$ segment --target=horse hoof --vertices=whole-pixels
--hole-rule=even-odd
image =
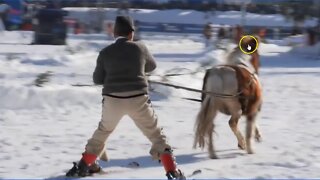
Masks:
[[[218,159],[218,156],[214,154],[215,155],[211,155],[209,156],[210,158],[211,159]]]
[[[245,150],[246,146],[244,145],[242,145],[238,144],[238,148],[242,150]]]
[[[256,136],[255,138],[256,142],[260,142],[258,143],[262,142],[262,137],[260,136]]]
[[[250,154],[254,154],[255,152],[251,149],[247,149],[247,153]]]

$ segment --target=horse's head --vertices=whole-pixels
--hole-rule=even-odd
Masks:
[[[251,56],[250,59],[250,63],[253,67],[254,68],[256,73],[258,74],[260,65],[260,63],[258,49],[256,51],[249,55]],[[243,41],[242,45],[253,44],[255,44],[259,42],[259,37],[255,36],[255,38],[258,42],[257,42],[252,38],[245,38],[241,41]],[[246,48],[247,47],[242,47],[242,49]],[[238,49],[240,50],[239,46]],[[258,45],[259,44],[255,45],[258,46]]]

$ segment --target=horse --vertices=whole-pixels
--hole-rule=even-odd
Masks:
[[[228,97],[215,96],[204,92],[201,97],[201,107],[196,119],[195,128],[194,149],[198,146],[203,149],[207,144],[208,146],[209,157],[213,159],[217,158],[213,144],[214,119],[218,112],[220,112],[230,116],[229,125],[238,141],[238,147],[243,150],[246,150],[248,154],[253,154],[254,152],[252,145],[253,135],[259,143],[261,140],[261,134],[256,123],[256,117],[261,109],[262,101],[262,88],[257,74],[260,65],[259,60],[259,55],[257,51],[250,55],[242,53],[239,47],[236,47],[227,57],[227,63],[223,65],[219,65],[207,70],[204,77],[202,91],[228,95]],[[238,127],[238,122],[241,116],[246,116],[246,140],[243,136]]]

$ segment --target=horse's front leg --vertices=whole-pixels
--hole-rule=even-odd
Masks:
[[[247,151],[249,154],[253,154],[254,152],[252,145],[252,143],[253,135],[258,132],[255,132],[257,131],[256,126],[256,113],[251,114],[247,115],[247,119],[246,132],[246,139]],[[259,129],[258,131],[259,134]]]
[[[229,125],[231,129],[236,137],[238,141],[238,147],[243,150],[247,149],[246,148],[246,144],[243,136],[238,127],[238,122],[241,116],[240,114],[234,114],[236,115],[232,115],[230,120],[229,121]]]
[[[218,159],[218,157],[217,157],[213,143],[213,137],[214,125],[215,124],[211,123],[208,128],[208,147],[209,157],[212,159]]]

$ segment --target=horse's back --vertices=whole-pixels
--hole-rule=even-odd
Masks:
[[[211,92],[213,92],[219,94],[232,95],[236,95],[238,92],[238,83],[237,79],[236,72],[233,68],[226,66],[217,66],[207,71],[204,83],[205,83],[204,90]],[[221,112],[228,115],[235,114],[236,114],[240,111],[241,107],[239,103],[238,98],[223,98],[212,96],[208,96],[206,97],[210,97],[212,103],[215,104],[216,108]],[[205,98],[202,99],[205,100]]]
[[[233,95],[237,93],[238,89],[238,84],[235,70],[229,67],[223,66],[219,66],[213,68],[207,71],[209,72],[206,73],[209,73],[207,80],[207,84],[205,90],[220,94],[224,94]]]

